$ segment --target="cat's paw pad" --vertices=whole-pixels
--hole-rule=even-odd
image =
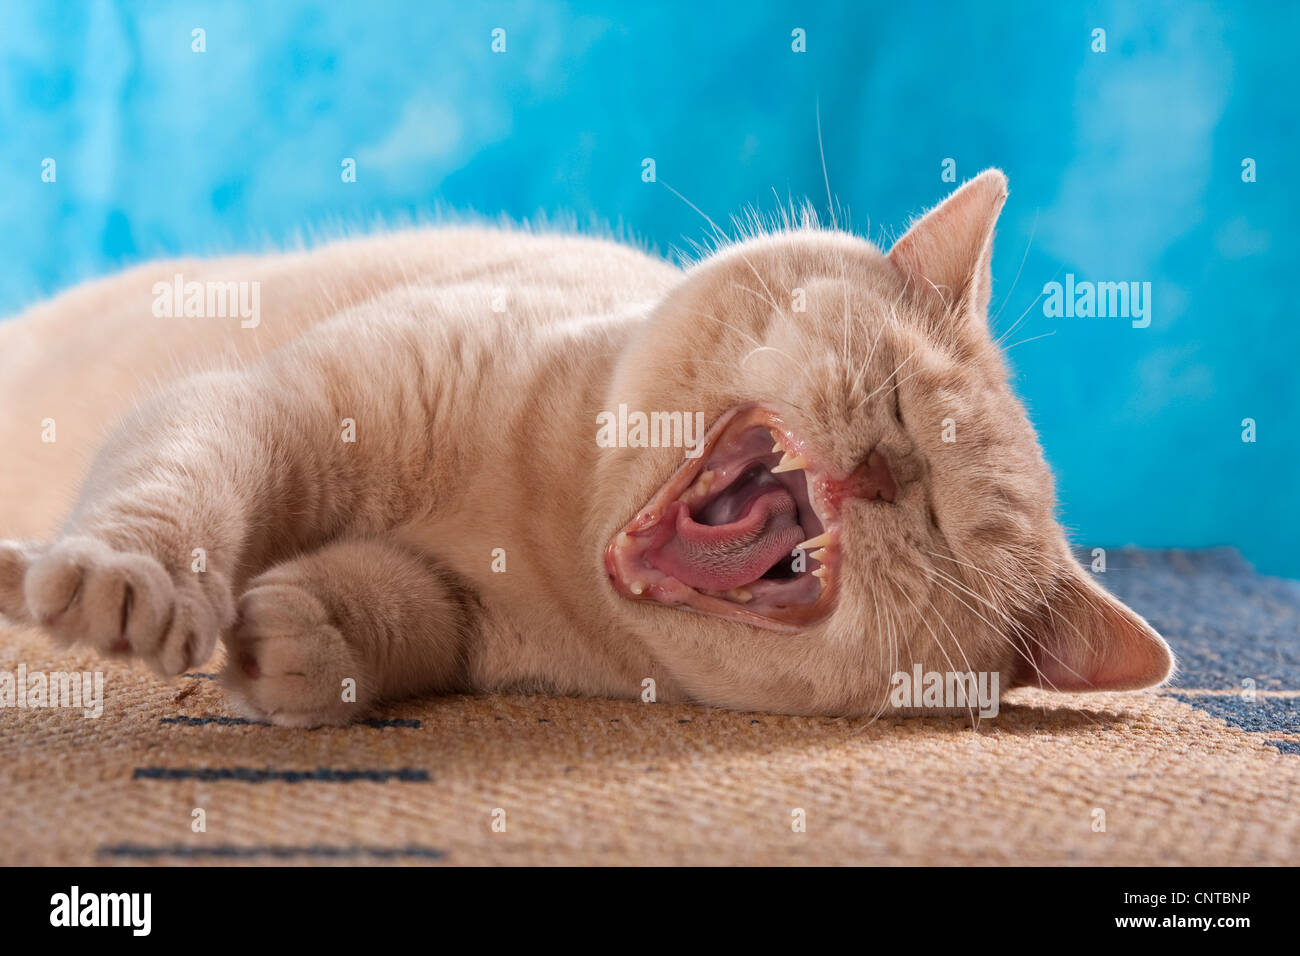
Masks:
[[[213,652],[218,634],[233,618],[233,601],[225,577],[216,572],[170,574],[157,560],[147,555],[116,550],[104,542],[90,538],[68,538],[44,550],[29,546],[21,579],[21,601],[14,594],[18,563],[11,552],[0,553],[0,595],[8,616],[39,625],[62,644],[85,643],[107,654],[139,657],[159,674],[170,677],[202,664]],[[9,614],[9,601],[21,604],[17,614]]]
[[[239,716],[289,727],[314,727],[324,725],[346,725],[359,717],[369,700],[368,683],[357,657],[330,618],[324,604],[301,587],[288,584],[266,584],[249,589],[239,600],[236,624],[226,639],[227,659],[221,679]]]

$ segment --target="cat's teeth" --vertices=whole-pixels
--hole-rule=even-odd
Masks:
[[[804,469],[807,463],[803,456],[799,455],[792,456],[789,452],[786,452],[779,463],[770,470],[772,474]]]
[[[701,473],[689,489],[681,496],[681,500],[689,504],[696,500],[707,496],[715,479],[716,475],[712,470],[706,470]]]
[[[824,548],[819,548],[813,551],[808,555],[814,560],[824,563],[825,559],[828,554],[828,549]]]
[[[823,548],[831,543],[829,532],[824,532],[796,546],[798,548],[807,551],[814,548]]]
[[[730,599],[739,603],[747,603],[752,600],[753,596],[751,592],[743,588],[736,588],[726,592],[726,596]]]
[[[819,580],[820,586],[824,589],[827,584],[826,577],[827,573],[827,569],[824,567],[819,567],[811,572],[812,575]]]
[[[639,582],[634,582],[629,585],[629,589],[633,594],[638,596],[644,593],[645,588],[643,584]]]

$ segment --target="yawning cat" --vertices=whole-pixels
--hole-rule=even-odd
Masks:
[[[342,242],[301,254],[152,265],[76,289],[0,327],[0,444],[8,458],[0,494],[0,526],[19,540],[0,544],[0,612],[56,638],[142,659],[164,677],[201,667],[224,641],[223,681],[238,712],[288,727],[350,722],[386,699],[433,691],[506,689],[636,698],[652,685],[658,699],[800,714],[871,715],[889,707],[890,676],[900,671],[997,674],[1002,689],[1025,684],[1070,691],[1135,689],[1164,681],[1173,663],[1162,637],[1079,568],[1054,517],[1052,478],[987,327],[993,230],[1006,195],[1006,177],[992,169],[965,184],[883,254],[865,240],[803,220],[728,243],[685,272],[615,241],[476,228],[438,228]],[[161,292],[237,283],[257,289],[260,317],[153,307]],[[99,444],[69,517],[51,529],[93,444]]]

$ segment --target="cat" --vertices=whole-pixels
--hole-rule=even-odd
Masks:
[[[1053,479],[988,327],[993,232],[1008,191],[1004,174],[988,169],[915,221],[889,251],[806,216],[726,242],[685,270],[615,240],[468,226],[413,230],[274,256],[152,264],[73,290],[0,327],[1,442],[8,457],[0,516],[13,538],[0,545],[0,614],[114,656],[140,659],[165,678],[201,668],[224,643],[223,685],[237,714],[294,728],[350,723],[390,700],[423,693],[516,691],[670,701],[791,714],[876,715],[890,708],[891,676],[898,672],[990,673],[1003,689],[1026,685],[1064,691],[1134,690],[1166,681],[1174,663],[1164,639],[1079,567],[1054,516]],[[197,283],[255,282],[260,290],[261,319],[157,317],[150,305],[176,275]],[[80,454],[114,418],[58,531],[49,522],[70,497]],[[677,433],[698,414],[709,430],[692,448]]]

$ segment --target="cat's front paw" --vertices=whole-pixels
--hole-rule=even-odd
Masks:
[[[282,583],[258,585],[257,581],[239,600],[236,625],[226,639],[227,661],[221,677],[234,707],[241,716],[288,727],[314,727],[324,725],[346,725],[361,715],[371,700],[370,681],[356,655],[332,621],[323,603],[299,585]]]
[[[171,677],[201,665],[211,656],[218,636],[233,620],[233,599],[227,579],[217,571],[170,573],[150,555],[117,550],[100,540],[83,537],[64,539],[51,546],[0,541],[0,614],[14,621],[39,625],[61,644],[85,643],[107,654],[138,657],[162,676]]]

